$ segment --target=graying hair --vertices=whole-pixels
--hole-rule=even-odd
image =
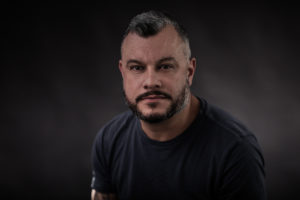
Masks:
[[[186,49],[184,52],[187,58],[190,59],[191,57],[191,53],[188,36],[186,30],[172,17],[168,14],[164,12],[156,11],[153,10],[139,14],[132,18],[127,28],[123,37],[123,42],[125,38],[129,33],[135,33],[142,37],[146,38],[155,35],[168,25],[172,25],[175,29],[180,37],[186,45]]]

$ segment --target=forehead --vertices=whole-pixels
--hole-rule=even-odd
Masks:
[[[135,33],[129,33],[127,37],[123,41],[121,52],[122,50],[122,60],[136,59],[145,62],[154,62],[164,57],[171,57],[171,56],[176,58],[184,55],[183,47],[184,49],[184,43],[178,34],[173,26],[168,25],[164,28],[158,33],[156,35],[145,38],[140,36]]]

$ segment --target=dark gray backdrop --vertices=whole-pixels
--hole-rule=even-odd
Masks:
[[[121,93],[121,77],[118,71],[119,48],[122,35],[130,18],[142,11],[159,8],[171,12],[187,29],[190,36],[192,53],[197,59],[197,71],[192,89],[196,95],[204,97],[210,102],[218,105],[242,120],[256,135],[262,147],[265,156],[267,175],[266,179],[269,199],[287,199],[299,194],[300,176],[299,139],[300,124],[299,63],[299,11],[295,5],[274,3],[270,4],[199,4],[186,1],[180,4],[172,1],[163,3],[123,4],[117,3],[109,5],[99,3],[95,5],[71,4],[34,4],[2,5],[1,10],[1,89],[1,125],[0,154],[1,168],[0,181],[4,196],[8,196],[12,199],[89,199],[91,174],[90,157],[91,145],[96,134],[102,125],[118,113],[126,110]]]

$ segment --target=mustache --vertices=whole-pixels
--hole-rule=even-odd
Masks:
[[[136,103],[137,103],[143,99],[144,98],[151,95],[158,95],[162,96],[167,99],[170,99],[171,101],[172,97],[168,94],[160,91],[150,91],[145,93],[144,93],[140,95],[136,98]]]

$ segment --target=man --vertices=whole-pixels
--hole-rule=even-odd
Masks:
[[[250,132],[239,122],[223,111],[207,103],[204,99],[196,97],[190,91],[196,66],[196,60],[191,55],[187,34],[181,26],[170,17],[163,13],[155,11],[151,11],[138,15],[133,18],[128,27],[121,46],[121,59],[118,64],[123,80],[124,95],[127,103],[132,112],[128,111],[117,116],[100,130],[95,140],[92,156],[93,171],[92,192],[92,199],[128,199],[132,200],[161,199],[247,199],[256,200],[265,199],[264,172],[264,161],[259,147],[254,135]]]

